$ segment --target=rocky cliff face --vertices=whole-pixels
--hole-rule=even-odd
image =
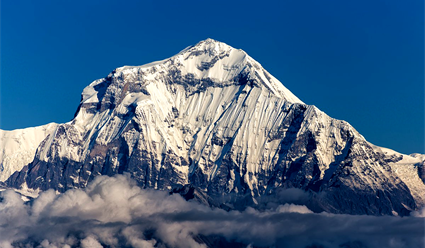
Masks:
[[[314,210],[341,213],[382,215],[387,214],[407,214],[425,204],[422,158],[403,155],[371,145],[347,122],[331,118],[314,106],[304,104],[246,53],[214,40],[208,39],[184,50],[171,58],[142,66],[131,67],[127,66],[116,69],[104,79],[97,80],[84,89],[79,107],[72,122],[59,125],[53,133],[45,138],[38,148],[33,161],[7,180],[8,186],[36,188],[43,190],[51,188],[61,192],[71,188],[84,187],[97,175],[113,175],[119,173],[130,173],[143,187],[167,190],[175,189],[188,184],[221,204],[238,206],[238,202],[243,201],[245,205],[259,206],[262,200],[282,189],[299,188],[309,193],[308,205]]]

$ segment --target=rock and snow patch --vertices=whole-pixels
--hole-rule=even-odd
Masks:
[[[409,188],[412,195],[414,197],[420,208],[425,207],[425,185],[423,181],[422,181],[418,172],[418,166],[425,162],[425,155],[421,154],[414,154],[410,155],[402,154],[390,149],[386,148],[378,147],[387,157],[393,159],[395,162],[389,162],[392,169],[405,185]]]

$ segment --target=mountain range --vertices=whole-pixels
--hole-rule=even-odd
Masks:
[[[187,48],[170,58],[140,66],[125,66],[116,69],[104,78],[94,81],[83,90],[80,103],[73,119],[69,123],[57,124],[53,123],[38,127],[9,131],[0,131],[0,177],[3,187],[13,188],[29,197],[50,189],[60,192],[85,187],[99,175],[127,174],[135,180],[139,186],[181,194],[187,199],[193,199],[208,205],[228,210],[245,208],[266,209],[274,204],[299,203],[316,212],[377,215],[407,215],[425,206],[425,155],[418,154],[406,155],[370,143],[347,122],[330,117],[313,105],[306,105],[244,51],[212,39],[207,39]]]

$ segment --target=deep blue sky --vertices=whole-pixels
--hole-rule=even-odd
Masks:
[[[63,123],[71,120],[77,108],[83,88],[96,79],[104,77],[115,68],[125,65],[140,65],[172,56],[186,47],[209,37],[244,50],[260,63],[305,103],[315,105],[332,117],[349,121],[369,142],[405,153],[424,152],[424,0],[368,0],[346,1],[336,0],[224,1],[63,1],[1,0],[1,117],[0,128],[7,130],[35,126],[53,122]]]

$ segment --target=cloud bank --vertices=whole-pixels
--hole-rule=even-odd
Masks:
[[[367,247],[420,248],[424,247],[425,224],[422,212],[418,212],[409,217],[340,215],[324,213],[314,213],[304,206],[288,204],[278,206],[272,210],[259,211],[249,208],[244,211],[225,211],[221,209],[213,209],[195,202],[185,201],[179,194],[170,195],[166,192],[149,189],[141,189],[134,181],[122,175],[112,177],[98,176],[87,188],[70,190],[60,195],[51,190],[44,192],[30,204],[25,204],[17,193],[9,189],[1,193],[0,212],[0,247],[39,247],[48,248],[63,247],[67,248],[74,247],[90,248],[105,247],[208,247],[209,243],[204,241],[210,237],[218,237],[229,242],[235,242],[251,247],[328,247],[359,248]]]

